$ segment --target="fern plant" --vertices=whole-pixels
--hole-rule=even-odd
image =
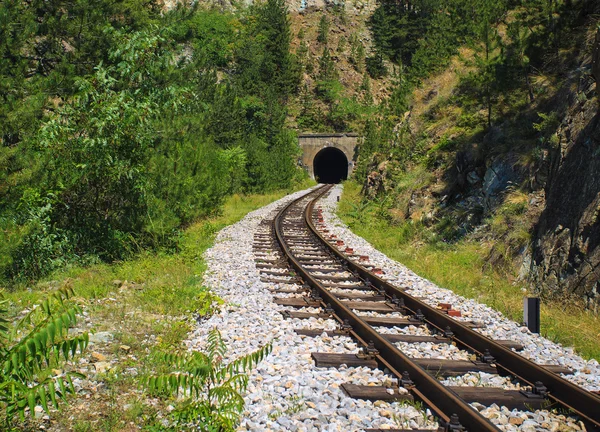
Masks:
[[[248,385],[248,372],[267,356],[271,352],[272,344],[268,344],[256,351],[227,363],[223,362],[227,349],[219,331],[215,328],[209,332],[206,352],[164,353],[161,359],[176,372],[151,376],[145,380],[151,394],[163,397],[182,397],[183,401],[173,413],[175,422],[174,431],[183,426],[197,428],[202,431],[211,432],[234,431],[244,407],[243,393]]]
[[[41,406],[45,412],[49,413],[50,406],[58,408],[60,399],[66,400],[67,393],[75,393],[72,377],[83,377],[82,374],[72,372],[56,374],[52,371],[60,368],[64,362],[71,360],[77,353],[85,350],[89,341],[87,333],[70,336],[69,331],[76,323],[76,317],[82,310],[68,301],[74,294],[71,288],[65,287],[54,293],[35,307],[26,315],[12,325],[8,318],[7,301],[0,291],[0,412],[6,425],[10,425],[17,415],[23,422],[27,408],[32,416],[36,406]]]

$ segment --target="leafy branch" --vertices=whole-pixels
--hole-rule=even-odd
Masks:
[[[75,294],[71,288],[65,287],[52,294],[48,299],[44,300],[11,327],[8,318],[8,301],[0,294],[0,408],[5,424],[10,424],[16,414],[23,422],[27,408],[32,415],[36,406],[41,406],[45,412],[49,413],[50,407],[58,408],[60,399],[66,402],[66,395],[75,393],[72,377],[82,377],[80,373],[70,372],[63,374],[53,374],[51,368],[58,368],[61,364],[74,358],[79,350],[81,354],[87,347],[89,340],[87,333],[70,336],[69,331],[76,323],[76,315],[82,312],[79,306],[70,304],[69,299]]]
[[[219,331],[215,328],[208,335],[206,352],[164,353],[161,360],[177,371],[171,373],[151,376],[144,381],[151,394],[162,397],[184,397],[183,403],[174,413],[178,425],[186,424],[198,427],[203,431],[233,431],[244,407],[243,393],[248,385],[247,373],[270,353],[272,347],[270,343],[256,351],[227,363],[223,362],[227,349]]]

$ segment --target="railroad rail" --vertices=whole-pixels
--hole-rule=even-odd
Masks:
[[[280,304],[295,307],[320,307],[324,313],[289,313],[289,317],[306,318],[312,316],[333,318],[341,325],[338,334],[350,335],[364,347],[359,354],[336,354],[312,353],[317,366],[333,366],[341,364],[387,368],[414,399],[419,399],[437,415],[445,431],[495,431],[500,430],[468,403],[476,401],[495,401],[515,407],[564,408],[578,416],[590,430],[600,430],[600,398],[562,378],[552,367],[539,365],[512,351],[506,341],[495,341],[477,332],[467,323],[463,323],[384,280],[372,266],[354,259],[352,250],[339,251],[336,236],[329,235],[315,206],[316,201],[331,190],[331,186],[323,186],[290,203],[280,210],[272,223],[273,239],[262,238],[262,245],[279,248],[285,260],[293,270],[291,277],[302,285],[308,297],[275,299]],[[411,358],[397,348],[394,342],[422,341],[424,337],[394,336],[377,332],[375,326],[425,325],[437,335],[428,338],[436,343],[453,343],[476,356],[477,360],[469,362],[432,360]],[[513,377],[531,390],[523,391],[504,391],[500,389],[446,387],[435,377],[440,374],[459,375],[470,371],[485,371]],[[402,393],[386,396],[386,392],[379,388],[362,389],[357,386],[346,386],[345,391],[352,396],[365,397],[365,392],[374,398],[402,398]],[[393,318],[359,316],[355,310],[391,313]],[[278,260],[262,259],[260,265],[264,272]],[[315,336],[321,332],[313,330],[298,330],[303,334]],[[352,290],[353,294],[344,294],[344,289]],[[278,270],[273,276],[282,275]]]

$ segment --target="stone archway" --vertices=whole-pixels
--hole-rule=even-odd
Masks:
[[[358,135],[353,133],[344,133],[342,134],[301,134],[299,137],[299,145],[302,151],[301,163],[308,172],[311,178],[315,178],[315,169],[314,164],[316,160],[316,156],[323,150],[329,148],[334,148],[340,151],[345,155],[347,163],[345,179],[350,176],[354,167],[354,158],[356,149],[358,142]]]

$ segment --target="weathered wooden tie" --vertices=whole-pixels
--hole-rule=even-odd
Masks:
[[[311,355],[317,367],[340,367],[340,365],[344,364],[349,367],[359,367],[378,368],[378,362],[373,359],[361,358],[354,354],[326,353],[313,352]]]
[[[300,297],[298,298],[274,298],[274,303],[284,306],[295,307],[299,308],[306,307],[319,307],[321,302],[310,299],[306,297]]]
[[[404,400],[413,401],[414,399],[410,393],[400,393],[398,388],[390,388],[382,386],[377,386],[357,385],[347,383],[340,385],[347,395],[355,399],[374,401],[380,400],[387,401],[393,401]]]

